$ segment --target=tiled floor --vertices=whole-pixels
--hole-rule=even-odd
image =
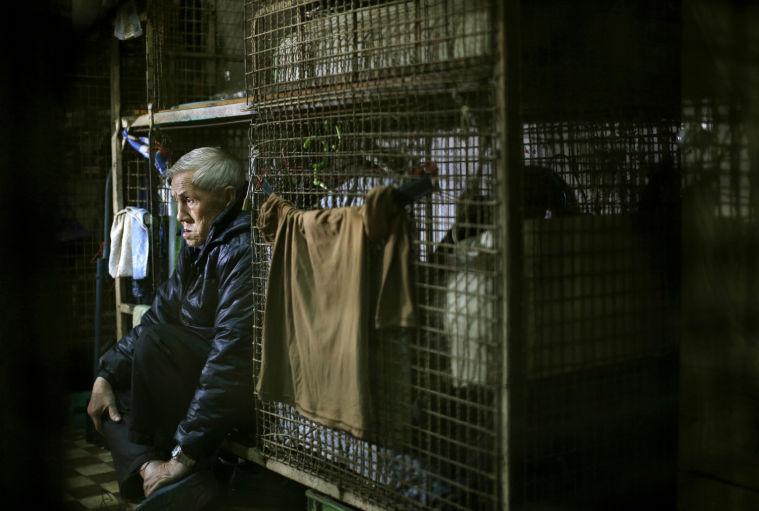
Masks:
[[[64,491],[67,509],[74,510],[90,509],[111,510],[127,510],[132,508],[120,499],[112,458],[109,451],[101,447],[87,442],[83,430],[72,430],[65,435],[65,458],[66,462]]]
[[[111,453],[102,447],[88,443],[83,430],[75,429],[66,434],[65,439],[66,478],[65,483],[66,509],[71,510],[94,509],[105,510],[132,510],[136,506],[120,499]],[[305,487],[256,465],[238,471],[229,486],[224,489],[224,496],[215,511],[286,511],[306,509]]]

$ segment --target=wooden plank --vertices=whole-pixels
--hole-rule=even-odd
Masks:
[[[111,46],[110,86],[111,98],[111,124],[112,130],[111,145],[112,202],[114,215],[123,208],[124,201],[123,194],[123,170],[121,146],[119,133],[121,128],[121,118],[120,111],[121,107],[120,86],[119,41],[113,37]],[[124,334],[123,316],[120,311],[122,292],[121,279],[116,278],[115,283],[116,325],[117,338],[121,338]]]
[[[323,479],[317,476],[303,472],[290,466],[274,460],[269,459],[266,463],[266,468],[316,490],[337,500],[366,511],[382,511],[383,508],[377,506],[366,502],[357,495],[348,491],[342,491],[338,486]]]
[[[266,458],[258,448],[244,445],[227,438],[223,444],[223,448],[242,458],[263,466],[272,471],[331,497],[339,501],[366,511],[381,511],[382,508],[366,502],[360,496],[348,491],[342,491],[337,485],[317,476],[302,471],[296,468],[278,461]]]
[[[266,467],[266,459],[257,448],[245,445],[230,439],[226,439],[223,443],[222,448],[232,453],[241,458],[258,464]]]
[[[236,119],[243,121],[249,118],[251,113],[247,107],[246,98],[235,98],[237,99],[212,102],[202,102],[179,106],[170,110],[162,110],[154,113],[153,124],[157,126],[184,123],[194,123],[218,121],[232,121]],[[132,129],[145,129],[149,127],[149,114],[144,114],[135,119],[131,126]]]
[[[209,107],[216,106],[220,106],[240,104],[246,104],[246,98],[231,98],[224,100],[215,100],[201,101],[183,104],[175,107],[170,110],[177,110]]]

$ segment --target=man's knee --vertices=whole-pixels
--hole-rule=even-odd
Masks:
[[[147,364],[152,364],[170,355],[166,342],[166,334],[164,325],[152,325],[144,328],[136,340],[134,350],[134,362],[143,367]]]

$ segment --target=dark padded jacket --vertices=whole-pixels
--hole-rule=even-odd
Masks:
[[[251,216],[249,212],[240,212],[241,200],[221,214],[211,227],[207,241],[201,248],[183,247],[176,270],[169,280],[160,286],[151,307],[144,315],[140,324],[121,339],[100,360],[99,376],[103,376],[115,388],[128,388],[130,384],[132,359],[135,343],[144,329],[152,325],[167,323],[180,325],[197,333],[209,341],[211,349],[185,417],[178,425],[174,439],[190,457],[199,459],[208,455],[221,444],[224,435],[233,424],[247,415],[246,405],[252,408],[252,334],[254,303],[252,290],[252,251],[250,245]]]

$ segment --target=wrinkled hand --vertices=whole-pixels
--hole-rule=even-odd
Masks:
[[[188,467],[177,460],[172,458],[167,461],[153,460],[146,463],[141,467],[140,472],[143,478],[143,489],[146,497],[148,497],[155,491],[161,487],[178,480],[189,474],[190,470]]]
[[[105,379],[101,377],[97,377],[94,383],[90,399],[87,408],[87,412],[94,424],[96,430],[102,434],[102,417],[107,412],[110,419],[115,422],[121,422],[121,417],[116,405],[116,400],[115,395],[109,382]]]

